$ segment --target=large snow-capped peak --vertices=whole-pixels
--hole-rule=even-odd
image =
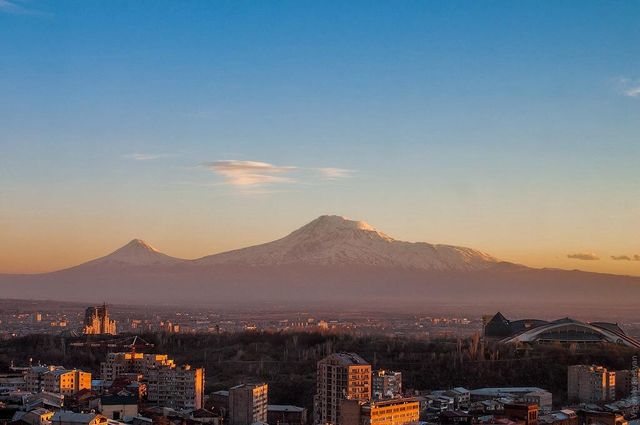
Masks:
[[[83,264],[77,267],[105,265],[134,266],[169,265],[184,261],[180,259],[169,256],[159,251],[141,239],[133,239],[128,243],[110,254]]]
[[[316,219],[281,239],[260,245],[214,255],[195,260],[195,264],[204,265],[231,264],[250,266],[277,266],[298,264],[320,266],[372,266],[427,270],[478,270],[487,268],[499,261],[493,257],[475,249],[445,245],[435,245],[421,242],[415,243],[399,241],[377,230],[365,222],[350,220],[344,217],[324,215]]]
[[[326,239],[335,238],[339,239],[362,238],[372,240],[380,240],[393,241],[393,239],[384,233],[380,232],[364,221],[356,221],[337,215],[323,215],[293,232],[288,236],[292,239],[313,239],[317,238]]]

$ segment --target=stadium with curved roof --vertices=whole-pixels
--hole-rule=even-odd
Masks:
[[[640,341],[625,334],[618,324],[603,322],[582,322],[568,317],[549,322],[537,319],[530,319],[511,321],[498,312],[493,318],[486,323],[484,330],[485,337],[496,339],[503,343],[554,343],[575,344],[612,343],[640,349]]]

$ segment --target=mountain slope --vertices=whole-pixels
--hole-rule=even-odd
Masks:
[[[338,216],[322,216],[281,239],[260,245],[213,255],[194,260],[194,264],[211,266],[215,265],[272,266],[279,266],[299,264],[319,266],[369,266],[423,270],[480,270],[488,268],[498,263],[497,259],[487,254],[473,249],[446,245],[434,245],[426,243],[410,243],[396,240],[361,221],[354,221]]]

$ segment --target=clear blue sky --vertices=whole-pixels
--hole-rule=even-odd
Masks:
[[[614,261],[609,257],[640,254],[640,212],[640,1],[343,1],[171,1],[76,1],[0,0],[0,271],[37,271],[54,269],[100,255],[136,236],[175,256],[193,257],[273,239],[326,212],[364,220],[397,238],[472,246],[506,259],[530,264],[640,274],[640,261]],[[600,260],[567,259],[569,254],[595,254]]]

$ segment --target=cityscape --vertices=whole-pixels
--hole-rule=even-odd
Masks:
[[[347,425],[467,424],[625,425],[638,420],[638,339],[624,331],[620,324],[563,318],[555,320],[529,319],[509,320],[500,312],[480,318],[376,315],[377,319],[323,314],[298,313],[295,319],[282,319],[286,313],[259,314],[260,319],[198,311],[125,307],[113,308],[105,303],[82,308],[72,303],[63,306],[42,302],[13,300],[10,307],[3,305],[0,387],[0,419],[11,425],[100,424],[192,424],[203,423],[245,425],[324,424]],[[526,370],[543,365],[557,374],[551,387],[532,385],[540,380]],[[496,369],[483,378],[461,375],[465,368],[476,371]],[[443,363],[452,369],[435,374],[430,369]],[[369,356],[341,349],[358,347]],[[283,376],[297,373],[292,382],[282,382]],[[434,374],[431,380],[423,381],[416,374]],[[428,347],[422,356],[415,357],[422,347]],[[36,349],[50,343],[52,350]],[[173,348],[175,355],[158,348]],[[408,345],[423,343],[407,352]],[[433,382],[450,383],[435,388]]]
[[[640,0],[0,0],[0,425],[640,425]]]

